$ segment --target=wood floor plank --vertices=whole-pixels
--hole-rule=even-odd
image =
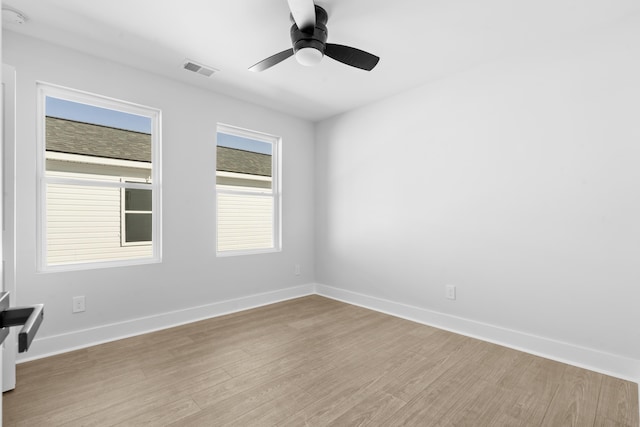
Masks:
[[[304,425],[326,425],[333,422],[339,417],[360,405],[367,405],[365,401],[382,398],[390,404],[384,408],[383,414],[396,404],[405,403],[383,391],[383,386],[394,380],[401,373],[411,368],[417,361],[425,359],[416,353],[408,352],[401,358],[389,358],[381,362],[371,360],[355,362],[350,365],[343,365],[330,370],[322,369],[317,371],[316,375],[308,375],[295,382],[297,386],[314,394],[316,398],[313,403],[303,409],[281,425],[285,426]],[[356,417],[353,411],[348,417]],[[373,418],[382,416],[379,412]]]
[[[465,426],[484,425],[511,425],[514,423],[506,423],[500,424],[496,422],[496,415],[500,413],[500,410],[506,400],[510,399],[512,394],[510,391],[483,380],[485,383],[483,391],[474,399],[458,411],[450,414],[446,414],[438,422],[439,425]]]
[[[594,427],[633,427],[637,426],[637,424],[633,425],[630,425],[614,421],[601,416],[596,416],[596,421],[595,419]]]
[[[198,356],[173,356],[168,359],[162,358],[159,360],[151,359],[141,368],[147,377],[164,376],[168,374],[187,375],[192,372],[200,372],[218,368],[222,368],[239,360],[249,359],[251,356],[242,350],[233,348],[229,349],[222,347],[206,353],[199,354]]]
[[[51,395],[46,396],[51,403],[33,405],[27,405],[23,413],[25,417],[16,424],[22,426],[85,425],[100,425],[105,423],[126,421],[126,417],[135,417],[142,413],[155,408],[155,404],[166,405],[174,401],[189,397],[191,394],[211,387],[230,378],[222,368],[192,377],[171,378],[169,382],[159,381],[155,378],[151,379],[137,377],[126,384],[105,387],[101,384],[94,384],[86,393],[76,393],[74,389],[64,395],[55,395],[56,399],[51,399]]]
[[[502,402],[495,414],[492,415],[492,422],[486,425],[513,426],[540,426],[544,417],[549,404],[550,399],[546,395],[523,390],[503,388]]]
[[[478,376],[466,373],[449,376],[441,376],[414,397],[390,417],[383,421],[384,425],[437,425],[440,421],[465,408],[485,389],[485,383]]]
[[[17,389],[4,394],[4,426],[174,425],[179,426],[296,426],[357,425],[387,426],[406,425],[433,426],[579,426],[638,427],[638,385],[488,343],[318,296],[309,296],[109,343],[17,365]]]
[[[379,391],[368,396],[328,424],[332,426],[354,426],[377,425],[382,425],[379,423],[388,418],[407,403],[390,394]]]
[[[562,382],[564,372],[568,366],[559,362],[554,361],[535,356],[526,355],[532,360],[512,388],[516,391],[518,390],[529,391],[539,396],[541,400],[551,402],[556,393],[558,388]]]
[[[232,378],[228,380],[215,385],[207,389],[192,393],[192,396],[198,405],[202,408],[213,406],[236,395],[244,393],[257,387],[261,387],[274,381],[280,381],[291,382],[300,375],[310,374],[306,362],[298,360],[294,357],[289,357],[285,356],[271,363],[260,368]]]
[[[236,418],[231,417],[229,422],[225,425],[234,426],[269,426],[276,425],[289,417],[289,414],[295,413],[307,406],[313,401],[312,397],[298,388],[290,387],[284,392],[280,393],[267,403],[259,406]]]
[[[597,409],[597,418],[604,420],[611,420],[626,426],[637,426],[639,423],[639,416],[637,408],[632,402],[638,402],[638,388],[633,383],[605,375],[602,379],[601,389]]]
[[[169,425],[181,426],[234,425],[241,417],[250,417],[250,413],[264,405],[271,407],[273,402],[278,402],[284,396],[295,400],[296,405],[303,407],[312,402],[312,397],[294,385],[286,377],[280,377],[267,382],[261,383],[253,387],[231,394],[228,398],[216,401],[205,406],[198,403],[202,410],[191,416],[186,417],[175,423]]]
[[[322,397],[314,397],[314,401],[296,413],[293,414],[277,425],[281,427],[293,427],[302,425],[319,426],[326,426],[364,400],[376,390],[370,386],[375,380],[370,376],[365,377],[361,375],[345,378],[339,382]],[[344,378],[344,370],[339,369]]]
[[[564,373],[562,380],[542,422],[542,426],[590,426],[594,424],[595,420],[599,394],[603,375],[575,367],[567,366]]]
[[[398,376],[395,380],[384,387],[385,391],[407,402],[411,401],[417,395],[436,381],[443,375],[452,375],[466,368],[468,374],[473,374],[476,369],[474,364],[469,363],[469,359],[479,356],[478,346],[478,342],[474,340],[450,349],[446,346],[451,343],[448,341],[443,342],[441,348],[448,349],[441,352],[431,350],[428,354],[418,353],[425,358],[424,362],[417,363],[409,370]]]
[[[5,425],[35,426],[40,425],[58,425],[89,414],[102,408],[110,406],[122,396],[123,390],[129,390],[140,386],[138,385],[146,379],[141,371],[135,371],[128,374],[115,377],[107,380],[88,383],[56,381],[54,384],[67,386],[65,388],[58,388],[46,387],[42,390],[24,391],[18,386],[15,390],[5,393],[3,397],[3,405],[5,409],[3,416]],[[46,381],[40,380],[46,386],[48,385]]]
[[[164,426],[185,418],[200,411],[200,409],[193,400],[187,398],[170,402],[157,408],[152,408],[134,417],[130,417],[114,425],[119,426],[137,426],[141,425],[160,426]],[[84,426],[85,424],[79,424]],[[111,423],[110,419],[108,422]]]
[[[66,423],[64,427],[102,427],[118,425],[166,425],[172,422],[183,419],[201,410],[192,399],[186,398],[178,399],[165,393],[161,396],[141,395],[108,407],[104,409]]]

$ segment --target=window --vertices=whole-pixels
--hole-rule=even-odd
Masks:
[[[129,188],[124,188],[120,190],[122,195],[121,205],[122,209],[121,220],[121,229],[122,245],[148,245],[152,244],[152,234],[153,229],[152,224],[152,192],[148,190]],[[134,181],[125,181],[128,182],[136,182]]]
[[[280,221],[279,152],[280,138],[273,136],[224,125],[218,125],[216,154],[217,246],[217,255],[230,255],[277,251],[280,250]]]
[[[38,266],[42,271],[154,262],[159,261],[161,256],[160,233],[160,111],[155,109],[47,84],[39,83],[38,168],[39,216],[38,229]]]

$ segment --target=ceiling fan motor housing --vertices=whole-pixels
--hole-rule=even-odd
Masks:
[[[300,49],[309,48],[313,48],[324,54],[328,33],[326,25],[328,18],[326,11],[322,8],[316,5],[315,7],[316,21],[314,28],[309,28],[299,29],[295,22],[293,24],[290,30],[290,34],[294,52],[297,53]]]

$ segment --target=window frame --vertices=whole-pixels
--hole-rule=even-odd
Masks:
[[[120,190],[121,199],[120,212],[121,231],[120,233],[121,247],[138,246],[145,246],[152,245],[153,241],[153,229],[152,232],[152,241],[144,241],[126,242],[126,214],[151,214],[153,217],[153,210],[150,211],[144,211],[126,210],[126,190],[132,187],[125,187]],[[143,179],[133,178],[121,178],[121,181],[129,183],[136,183],[134,182],[149,183]],[[153,209],[153,201],[151,209]]]
[[[216,240],[215,245],[216,257],[222,257],[237,256],[282,252],[282,189],[281,185],[282,177],[281,161],[282,143],[282,138],[274,135],[222,123],[218,123],[216,128],[215,155],[214,159],[215,169],[214,181],[215,185],[215,220]],[[227,250],[219,251],[219,241],[218,204],[219,194],[269,196],[273,199],[272,226],[272,237],[273,247],[269,248]],[[271,159],[271,191],[257,189],[253,191],[249,190],[235,190],[228,188],[219,188],[217,181],[218,176],[217,163],[217,139],[219,133],[270,143],[272,148]]]
[[[49,272],[91,269],[157,263],[162,262],[162,232],[161,137],[161,110],[159,109],[63,86],[37,81],[36,86],[37,95],[36,152],[37,204],[36,208],[37,264],[37,272]],[[82,261],[49,265],[47,261],[47,184],[58,184],[110,188],[128,188],[152,190],[152,255],[143,257]],[[50,97],[151,118],[151,183],[120,182],[89,179],[53,177],[47,176],[46,165],[46,97]]]

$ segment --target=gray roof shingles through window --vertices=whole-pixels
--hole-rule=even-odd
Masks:
[[[46,150],[56,152],[114,159],[151,162],[151,135],[143,133],[87,123],[52,117],[46,117]],[[218,146],[217,151],[217,170],[221,171],[248,174],[262,176],[271,176],[271,155]]]
[[[86,123],[51,117],[46,117],[46,150],[50,151],[114,159],[151,162],[151,135],[143,133]]]
[[[220,171],[240,173],[263,176],[271,176],[271,155],[219,146],[217,148],[217,170]]]

